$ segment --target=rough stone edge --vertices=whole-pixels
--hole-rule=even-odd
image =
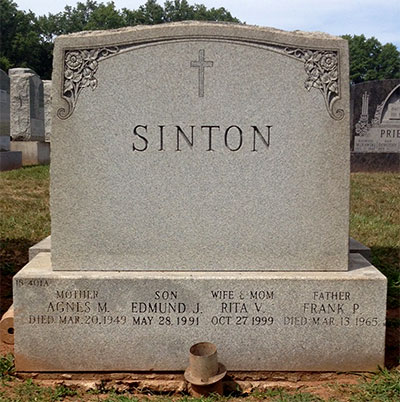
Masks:
[[[64,67],[66,53],[77,50],[97,52],[96,57],[100,58],[118,56],[120,48],[130,47],[129,51],[140,45],[147,45],[165,42],[185,40],[222,40],[245,44],[289,48],[306,50],[311,49],[315,51],[332,51],[338,54],[338,80],[339,84],[338,97],[330,99],[328,111],[332,118],[334,114],[330,109],[334,102],[339,113],[338,120],[343,119],[343,110],[347,110],[350,90],[348,80],[341,78],[348,77],[349,72],[348,57],[348,42],[341,38],[318,33],[309,34],[305,33],[280,31],[275,29],[236,24],[229,24],[198,22],[185,22],[148,26],[139,26],[107,31],[99,31],[56,37],[53,55],[52,94],[52,109],[51,118],[67,119],[73,113],[74,105],[70,105],[65,95],[64,80]],[[299,58],[295,54],[289,57]],[[73,98],[78,98],[76,93]]]
[[[230,22],[203,21],[191,20],[187,20],[189,21],[174,22],[152,25],[139,25],[107,30],[97,30],[81,31],[59,36],[58,38],[73,37],[101,36],[105,34],[110,34],[114,33],[117,34],[129,32],[135,32],[147,29],[153,29],[157,27],[174,27],[191,25],[192,26],[208,26],[212,27],[219,26],[223,26],[257,29],[267,32],[286,34],[291,34],[304,37],[309,37],[323,39],[344,40],[339,36],[333,35],[325,32],[317,31],[306,31],[298,30],[288,31],[272,27],[265,27],[254,24],[250,24]]]

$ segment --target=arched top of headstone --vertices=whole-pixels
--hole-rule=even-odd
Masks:
[[[59,119],[68,119],[74,111],[81,91],[87,87],[95,89],[98,83],[96,76],[99,62],[144,47],[181,41],[202,41],[228,43],[262,48],[296,60],[303,63],[305,74],[303,78],[305,90],[318,89],[322,95],[328,113],[331,119],[342,120],[345,112],[335,104],[342,98],[339,80],[341,70],[347,71],[347,66],[341,60],[348,53],[347,42],[341,38],[319,32],[308,33],[300,31],[288,32],[271,28],[264,28],[239,24],[233,24],[191,21],[178,23],[164,24],[157,26],[139,26],[107,31],[80,32],[56,38],[54,52],[56,63],[62,61],[62,65],[54,69],[61,74],[53,77],[56,82],[62,81],[62,90],[61,97],[65,103],[58,108],[57,115]],[[199,63],[199,97],[202,93],[201,77],[205,67],[211,66],[198,60],[193,63]]]
[[[26,74],[28,73],[37,75],[35,71],[29,68],[13,68],[9,70],[9,75]]]
[[[381,123],[388,124],[393,124],[400,125],[400,83],[391,91],[385,100],[383,104],[381,118]]]

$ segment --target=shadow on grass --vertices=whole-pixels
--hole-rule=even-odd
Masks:
[[[390,309],[400,307],[400,248],[380,247],[371,246],[372,264],[388,278],[388,293],[387,308]]]
[[[29,261],[29,247],[36,243],[28,239],[15,239],[11,240],[7,239],[0,239],[0,296],[0,316],[4,314],[12,303],[12,277]]]
[[[399,259],[400,253],[400,248],[380,247],[371,246],[372,262],[375,267],[387,277],[388,282],[387,305],[387,321],[386,328],[385,351],[385,367],[392,368],[398,366],[400,357],[400,263]]]

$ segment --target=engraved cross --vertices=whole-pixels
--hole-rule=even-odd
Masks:
[[[199,56],[198,60],[195,61],[191,61],[191,67],[195,67],[199,69],[198,72],[198,80],[199,86],[198,91],[199,97],[204,97],[204,73],[205,67],[213,67],[213,61],[206,61],[205,58],[205,50],[200,48],[199,52]]]

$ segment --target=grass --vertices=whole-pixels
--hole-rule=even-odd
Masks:
[[[12,276],[20,270],[28,261],[28,248],[50,234],[49,191],[49,166],[36,166],[34,167],[26,167],[16,170],[0,173],[0,263],[0,314],[3,314],[11,303],[12,295],[11,282]]]
[[[0,356],[0,380],[7,380],[11,378],[11,376],[14,372],[14,358],[12,354],[8,354],[5,356]]]
[[[377,373],[362,376],[357,384],[350,385],[330,383],[324,384],[326,389],[332,389],[331,396],[322,397],[316,390],[314,394],[312,387],[308,390],[306,385],[304,390],[289,391],[281,387],[277,387],[262,391],[256,390],[248,394],[242,394],[238,391],[234,395],[226,396],[213,395],[208,397],[196,398],[185,395],[154,395],[150,393],[133,395],[128,392],[118,392],[112,389],[107,391],[103,385],[99,391],[86,392],[82,389],[69,387],[62,384],[52,387],[40,386],[31,379],[23,381],[12,377],[13,369],[13,361],[11,357],[0,357],[0,402],[26,402],[30,401],[45,402],[65,401],[130,402],[142,401],[151,402],[218,402],[256,402],[260,401],[283,402],[321,402],[325,401],[332,402],[346,401],[353,402],[391,402],[400,400],[400,369],[388,370],[383,368]]]
[[[69,400],[79,400],[78,392],[63,385],[59,385],[55,387],[43,387],[36,384],[31,380],[29,379],[12,388],[12,392],[6,392],[11,390],[11,388],[2,392],[0,389],[0,401],[5,402],[29,402],[27,401],[48,402],[62,401],[69,397],[78,397],[78,399],[74,398]]]
[[[392,173],[356,173],[351,175],[351,202],[350,235],[362,243],[371,248],[372,256],[372,262],[388,279],[388,308],[400,307],[400,202],[400,175]]]
[[[11,286],[11,278],[28,260],[28,248],[50,234],[49,193],[49,166],[38,166],[0,173],[0,256],[1,260],[0,275],[1,313],[4,313],[12,301]],[[362,243],[371,248],[373,264],[388,278],[388,308],[392,309],[400,306],[400,268],[399,264],[400,244],[400,175],[389,173],[353,173],[351,177],[351,204],[350,235]],[[239,393],[234,397],[211,397],[198,399],[185,396],[168,396],[119,394],[113,391],[89,393],[79,390],[75,390],[62,385],[50,388],[37,385],[31,380],[24,381],[18,380],[13,376],[14,368],[12,355],[0,357],[0,401],[72,401],[76,400],[118,402],[139,401],[182,401],[187,402],[242,401],[257,401],[318,402],[324,400],[318,395],[305,391],[290,392],[280,388],[244,395]],[[400,400],[400,370],[383,370],[369,378],[365,377],[356,385],[347,385],[342,387],[342,396],[337,400],[348,400],[354,402],[385,402]],[[391,317],[388,321],[387,329],[400,327],[399,317]]]
[[[0,221],[0,235],[1,239],[12,240],[26,239],[30,241],[35,241],[47,236],[50,232],[49,191],[49,170],[48,166],[39,166],[37,167],[29,167],[7,172],[1,173],[1,185],[2,189],[0,197],[1,213],[2,217]]]
[[[363,381],[358,387],[353,390],[354,394],[349,400],[353,402],[371,402],[369,401],[379,402],[400,401],[400,370],[393,370],[389,371],[383,368],[379,373],[373,376],[367,381]]]

